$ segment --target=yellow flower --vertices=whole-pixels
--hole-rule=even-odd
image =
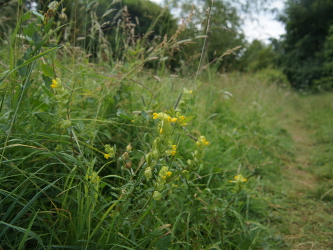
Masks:
[[[52,87],[54,89],[59,87],[59,80],[57,79],[53,79],[52,81],[52,85],[49,86]]]
[[[175,150],[177,149],[177,145],[172,145],[172,149]]]
[[[202,145],[202,144],[206,146],[210,144],[210,142],[206,140],[207,139],[203,136],[200,136],[197,142],[195,143],[199,146]]]
[[[160,134],[164,133],[163,132],[163,128],[162,128],[159,130]]]
[[[180,120],[182,121],[185,120],[185,116],[180,116]]]
[[[174,149],[172,152],[171,150],[171,154],[173,157],[176,153],[176,151]]]
[[[104,154],[104,156],[107,160],[110,156],[109,154]]]
[[[170,116],[167,117],[168,122],[171,122],[172,120]]]
[[[242,176],[244,175],[241,174],[239,175],[234,176],[235,181],[230,181],[228,182],[238,183],[242,183],[247,181],[247,179]]]
[[[171,122],[176,123],[178,119],[179,118],[171,118]]]
[[[153,113],[153,119],[158,119],[158,113]]]
[[[203,139],[204,146],[205,145],[209,145],[211,143],[209,142],[205,139]]]
[[[173,173],[169,171],[166,173],[169,178],[172,174]]]
[[[184,123],[180,126],[187,126],[187,123]]]

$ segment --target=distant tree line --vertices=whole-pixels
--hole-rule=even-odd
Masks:
[[[123,0],[117,1],[101,0],[95,1],[71,0],[63,0],[60,5],[55,19],[58,25],[66,25],[57,36],[57,42],[79,46],[85,49],[92,58],[101,58],[106,55],[114,61],[120,60],[125,61],[135,60],[146,53],[141,49],[157,46],[165,37],[170,38],[177,30],[183,19],[192,19],[186,29],[177,36],[178,41],[184,40],[188,41],[165,55],[169,69],[179,71],[194,70],[214,62],[213,67],[216,71],[223,72],[239,71],[244,72],[254,72],[266,69],[282,68],[292,86],[299,89],[318,90],[332,90],[333,83],[333,0],[288,0],[283,13],[277,18],[285,24],[286,34],[280,39],[271,39],[270,45],[258,40],[248,43],[241,28],[242,22],[238,9],[227,1],[221,0],[180,0],[169,8],[164,8],[148,0]],[[8,43],[10,35],[15,27],[17,16],[17,0],[0,0],[0,43]],[[34,0],[38,3],[38,10],[47,11],[47,6],[51,1]],[[33,0],[26,0],[24,5],[27,12]],[[146,66],[153,67],[157,62],[148,62]],[[172,15],[172,11],[177,11],[177,19]],[[231,50],[238,46],[242,48]],[[229,50],[228,55],[222,57]]]
[[[333,86],[333,0],[288,0],[283,14],[278,19],[285,24],[286,33],[281,40],[280,49],[281,56],[280,61],[285,73],[293,87],[298,88],[316,90],[331,90]]]

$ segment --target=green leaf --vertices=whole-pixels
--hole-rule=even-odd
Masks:
[[[53,68],[50,66],[46,64],[42,64],[42,71],[44,75],[49,77],[53,78],[54,74]]]
[[[27,25],[23,28],[23,32],[24,36],[28,37],[30,38],[34,37],[33,36],[36,32],[36,27],[35,23],[31,22],[33,23],[31,23]],[[28,38],[26,39],[30,40]]]
[[[27,71],[27,67],[25,66],[23,67],[22,67],[18,69],[18,74],[19,72],[20,76],[24,77],[25,76]],[[19,59],[18,58],[17,63],[16,65],[19,66],[24,63],[24,60],[23,59]]]
[[[20,212],[18,212],[14,218],[9,224],[2,222],[0,222],[1,223],[8,225],[8,226],[3,229],[1,233],[0,231],[0,237],[2,237],[10,227],[14,227],[13,224],[19,219],[23,216],[24,216],[26,212],[30,209],[31,209],[32,204],[38,199],[40,195],[44,194],[46,190],[53,186],[54,184],[60,180],[60,178],[51,183],[47,186],[38,192],[26,205],[22,208]],[[30,233],[32,233],[31,231]]]
[[[9,227],[23,233],[27,234],[31,237],[37,240],[39,244],[44,248],[42,249],[46,249],[44,245],[43,244],[42,239],[35,233],[30,231],[30,226],[32,225],[29,225],[29,229],[27,229],[15,226],[2,221],[0,221],[0,224],[6,225],[8,229],[8,227]]]
[[[44,16],[35,10],[33,10],[32,13],[38,17],[42,19],[41,20],[45,21],[44,20]]]
[[[149,116],[145,111],[141,111],[141,114],[144,119],[148,121],[149,120]]]
[[[44,75],[43,73],[42,77],[44,81],[46,87],[47,86],[48,88],[52,88],[50,86],[52,83],[52,78],[49,77]],[[49,91],[47,93],[49,96],[50,97],[54,95]]]
[[[190,116],[186,117],[183,121],[185,123],[187,123],[191,121],[195,116]]]
[[[11,74],[15,71],[22,67],[23,67],[31,63],[41,57],[45,56],[45,55],[50,53],[61,47],[60,45],[59,47],[53,48],[42,53],[41,53],[34,57],[28,60],[24,63],[20,65],[17,67],[16,67],[12,70],[6,73],[0,80],[0,84]]]
[[[117,115],[118,116],[125,119],[132,120],[132,117],[128,115],[126,111],[125,110],[120,108],[121,109],[118,109],[116,113]]]
[[[25,232],[23,237],[20,243],[18,250],[22,250],[25,246],[25,244],[27,240],[27,238],[29,235],[35,238],[36,236],[36,240],[42,245],[44,244],[42,242],[38,235],[34,234],[36,233],[31,232],[31,228],[34,222],[35,221],[38,214],[38,211],[34,216]],[[45,248],[44,245],[43,248]]]
[[[54,20],[54,18],[50,18],[52,19],[49,19],[48,23],[46,24],[44,29],[45,33],[48,33],[49,32],[51,27]]]
[[[41,38],[38,34],[38,32],[34,32],[34,33],[31,38],[32,38],[33,42],[35,43],[33,44],[39,44],[41,42]]]
[[[23,21],[24,21],[31,18],[31,12],[27,12],[23,14],[21,18],[22,20]]]

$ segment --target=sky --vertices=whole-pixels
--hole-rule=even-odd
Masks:
[[[275,15],[268,13],[254,14],[252,19],[244,17],[243,21],[244,21],[243,29],[248,41],[250,42],[255,39],[258,39],[267,42],[270,37],[278,38],[285,33],[284,25],[278,21],[274,20]],[[284,6],[284,0],[276,0],[268,7],[275,8],[279,11],[282,11]],[[160,4],[164,1],[162,0],[150,0]]]

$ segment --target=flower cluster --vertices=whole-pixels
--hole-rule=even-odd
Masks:
[[[159,192],[163,190],[165,184],[172,175],[172,171],[166,166],[164,166],[166,157],[175,157],[177,154],[177,145],[174,141],[173,136],[175,129],[179,129],[186,125],[185,120],[186,118],[178,112],[176,114],[173,110],[170,115],[164,112],[156,113],[153,114],[153,119],[159,120],[157,125],[158,135],[153,142],[152,148],[150,152],[146,156],[146,167],[144,171],[144,174],[147,180],[153,178],[155,172],[156,176],[153,181],[155,189],[153,195],[153,199],[158,200],[162,197],[161,193]],[[162,166],[158,171],[157,166]]]
[[[94,171],[91,166],[89,166],[86,173],[85,180],[87,180],[90,184],[89,186],[87,183],[85,189],[88,195],[95,198],[94,199],[96,202],[98,198],[98,191],[100,187],[100,183],[101,179],[97,172]]]
[[[167,135],[171,133],[172,131],[173,126],[180,127],[186,126],[187,124],[185,121],[186,118],[178,112],[175,113],[175,117],[171,117],[171,116],[164,112],[159,112],[161,113],[153,113],[153,119],[159,119],[160,121],[158,128],[159,133],[161,134],[165,134]]]
[[[96,172],[94,172],[89,176],[88,177],[88,178],[92,184],[98,184],[100,182],[100,178]]]
[[[193,93],[193,90],[189,90],[185,88],[183,89],[182,100],[181,99],[178,105],[183,112],[187,111],[186,110],[187,105],[189,101],[192,97]]]
[[[206,140],[205,136],[200,136],[196,142],[196,149],[193,154],[192,152],[193,158],[193,160],[189,159],[187,162],[189,166],[191,169],[195,169],[196,167],[197,166],[201,164],[205,154],[205,150],[204,152],[205,147],[209,145],[211,143]]]
[[[71,126],[71,121],[66,118],[67,114],[67,105],[69,101],[70,94],[68,89],[64,87],[59,78],[57,78],[52,80],[52,84],[50,86],[55,92],[55,98],[57,101],[58,106],[57,110],[59,115],[63,120],[62,121],[62,126],[65,128],[67,128]]]
[[[112,147],[108,144],[107,144],[104,146],[106,154],[105,152],[104,156],[106,159],[111,158],[115,156],[115,151],[114,147]]]
[[[235,181],[230,181],[228,182],[235,183],[243,183],[247,181],[247,179],[242,176],[244,175],[240,174],[235,176],[234,177]]]
[[[241,174],[234,176],[234,181],[228,181],[231,183],[235,183],[236,185],[235,189],[238,191],[240,191],[243,187],[244,183],[248,181],[246,180],[248,179],[244,178],[245,177]]]

